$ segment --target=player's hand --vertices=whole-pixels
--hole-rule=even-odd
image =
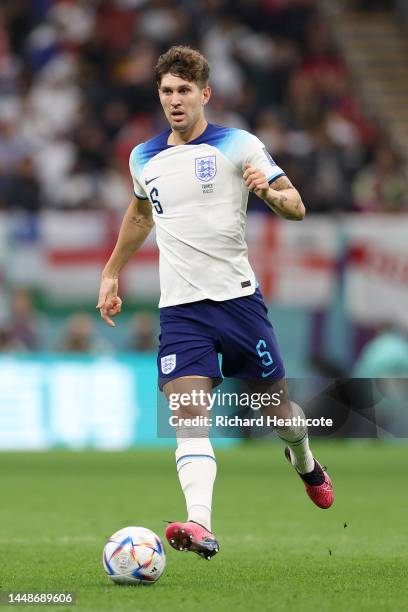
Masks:
[[[245,164],[243,178],[249,190],[249,191],[253,192],[262,199],[266,198],[269,191],[269,184],[265,175],[260,171],[252,167],[248,164]]]
[[[118,287],[118,281],[116,278],[102,277],[99,294],[98,303],[96,307],[100,312],[102,318],[110,327],[115,327],[115,324],[110,317],[113,317],[120,313],[121,309],[122,301],[117,295]]]

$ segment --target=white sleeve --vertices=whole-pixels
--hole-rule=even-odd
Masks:
[[[250,165],[254,168],[264,173],[269,183],[270,183],[279,177],[285,175],[284,171],[277,165],[267,150],[265,146],[257,137],[245,131],[245,137],[243,141],[245,145],[243,149],[241,147],[241,167],[243,172],[246,164]]]
[[[130,155],[129,162],[129,166],[131,177],[132,177],[134,193],[137,198],[142,200],[149,199],[141,183],[140,178],[140,166],[138,162],[139,154],[141,145],[137,145],[132,151]]]

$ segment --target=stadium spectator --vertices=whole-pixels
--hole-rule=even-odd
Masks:
[[[322,212],[334,209],[347,209],[350,198],[350,192],[347,177],[347,173],[343,151],[336,143],[329,132],[326,118],[318,123],[309,132],[313,144],[310,152],[303,161],[302,170],[301,181],[304,185],[304,196],[309,205],[309,210]]]
[[[396,378],[401,377],[408,378],[408,341],[404,333],[395,327],[393,324],[389,323],[379,327],[375,335],[364,347],[353,368],[353,375],[358,378],[380,378],[384,377]]]
[[[18,353],[25,352],[25,348],[23,344],[18,341],[13,340],[10,331],[6,326],[0,325],[0,353],[13,353],[17,352]]]
[[[125,348],[130,351],[141,352],[157,351],[158,345],[158,317],[148,311],[141,311],[132,317],[129,323],[129,332],[130,340],[128,344]]]
[[[41,350],[42,346],[42,338],[45,328],[46,322],[36,310],[34,306],[32,296],[30,291],[23,286],[14,290],[11,297],[9,315],[7,323],[7,332],[9,340],[16,347],[20,347],[20,351],[27,352]]]
[[[363,212],[400,212],[408,210],[407,179],[403,172],[396,156],[392,150],[386,145],[381,145],[375,151],[373,163],[361,169],[356,175],[353,184],[353,195],[356,208]]]
[[[407,424],[406,413],[406,403],[408,368],[408,340],[405,332],[397,327],[392,323],[385,323],[378,327],[373,338],[367,342],[353,367],[353,377],[371,379],[375,400],[375,421],[380,428],[379,437],[389,437],[389,433],[396,437],[402,437],[406,431]]]
[[[94,319],[86,313],[81,312],[77,312],[68,319],[65,330],[61,339],[56,348],[62,352],[95,355],[111,351],[112,347],[109,342],[103,339],[96,332]]]
[[[16,209],[36,212],[41,208],[42,202],[42,196],[40,183],[36,174],[33,157],[27,156],[19,161],[8,175],[6,180],[3,182],[2,197],[3,202],[6,208],[10,210]]]

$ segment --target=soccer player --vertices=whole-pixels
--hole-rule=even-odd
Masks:
[[[208,62],[202,54],[188,47],[175,46],[160,56],[155,71],[161,105],[170,127],[166,131],[134,148],[130,157],[130,169],[134,186],[134,195],[123,219],[116,245],[103,271],[97,308],[108,325],[115,326],[112,318],[120,312],[122,303],[118,293],[118,276],[124,265],[139,248],[155,225],[160,257],[160,316],[161,332],[158,359],[159,385],[166,395],[197,392],[209,393],[224,375],[246,380],[253,392],[281,393],[280,406],[267,406],[264,413],[284,418],[305,417],[302,409],[288,398],[283,362],[261,293],[247,257],[245,227],[248,192],[254,192],[273,212],[286,219],[301,221],[306,211],[300,196],[283,171],[278,167],[257,137],[243,130],[227,128],[207,123],[204,110],[211,97]],[[205,426],[194,431],[181,427],[176,429],[177,439],[176,462],[180,483],[185,496],[188,516],[186,522],[170,523],[165,531],[169,543],[178,550],[190,550],[208,559],[218,552],[219,546],[211,530],[212,492],[216,474],[215,456]],[[303,482],[310,498],[320,508],[329,508],[333,501],[333,487],[328,475],[311,454],[306,426],[294,425],[275,429],[286,445],[285,455]],[[193,402],[177,411],[179,418],[207,414],[206,405],[194,406]],[[222,354],[222,375],[219,366],[218,353]]]

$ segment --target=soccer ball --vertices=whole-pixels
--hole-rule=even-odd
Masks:
[[[166,566],[166,557],[163,545],[159,537],[149,529],[138,526],[128,526],[114,533],[105,544],[103,552],[103,563],[106,573],[114,582],[122,584],[152,584],[160,578]]]

